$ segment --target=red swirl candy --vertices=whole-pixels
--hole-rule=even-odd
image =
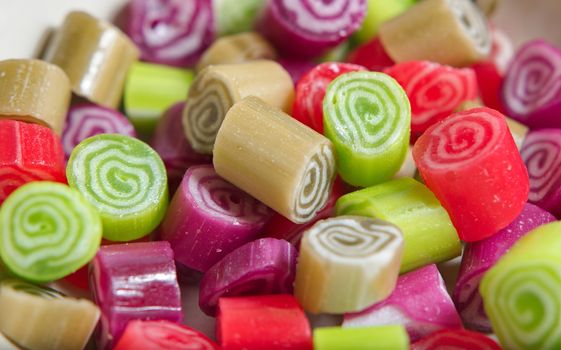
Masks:
[[[412,344],[410,350],[493,350],[501,350],[501,348],[494,340],[483,334],[466,330],[456,329],[454,330],[443,330],[432,334]]]

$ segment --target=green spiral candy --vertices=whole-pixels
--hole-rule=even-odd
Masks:
[[[100,217],[93,207],[76,191],[63,184],[50,182],[31,182],[19,188],[9,196],[0,209],[0,258],[8,269],[19,277],[35,282],[47,282],[62,278],[84,266],[94,257],[101,243],[102,227]]]
[[[103,225],[103,238],[114,241],[127,241],[140,238],[151,232],[159,225],[165,214],[168,203],[168,193],[166,172],[163,162],[156,152],[143,142],[131,137],[114,134],[100,134],[82,141],[73,151],[67,165],[67,178],[70,186],[78,190],[100,213]]]
[[[405,158],[409,143],[411,110],[408,98],[401,86],[392,78],[385,74],[376,72],[351,72],[340,76],[330,83],[323,101],[324,123],[324,133],[334,144],[338,159],[338,171],[344,181],[353,185],[365,187],[380,183],[390,179],[400,168]]]

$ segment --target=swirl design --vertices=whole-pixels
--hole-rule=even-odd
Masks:
[[[93,258],[100,243],[101,237],[101,220],[93,208],[84,200],[80,194],[64,185],[51,182],[34,182],[21,187],[12,194],[4,203],[0,211],[1,233],[0,256],[9,269],[18,275],[31,281],[46,282],[61,278],[76,270]]]
[[[23,169],[16,166],[2,166],[0,169],[0,204],[15,190],[25,184],[35,181],[56,181],[54,176],[46,172],[35,169],[32,171]]]
[[[386,74],[373,72],[352,72],[343,75],[334,80],[328,87],[323,105],[324,111],[324,124],[336,133],[337,137],[355,152],[366,154],[377,154],[386,150],[389,146],[398,142],[409,129],[403,126],[410,124],[410,105],[406,94],[397,82]]]
[[[476,50],[481,56],[486,56],[490,53],[492,45],[491,35],[488,28],[486,20],[484,16],[473,2],[468,0],[447,0],[448,6],[455,16],[457,21],[469,38],[473,43]]]
[[[479,287],[482,276],[482,273],[469,277],[469,281],[463,283],[460,289],[455,296],[457,307],[465,326],[471,329],[486,333],[492,332],[491,325],[483,306],[483,301],[479,292]]]
[[[460,329],[445,329],[433,333],[419,341],[412,344],[410,350],[491,350],[501,350],[501,347],[493,340],[484,334]]]

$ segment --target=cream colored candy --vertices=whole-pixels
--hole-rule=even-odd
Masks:
[[[335,165],[333,147],[330,141],[322,135],[302,124],[283,112],[268,105],[261,99],[251,96],[236,103],[228,112],[216,138],[213,161],[216,172],[223,178],[251,195],[295,223],[304,223],[310,221],[325,205],[329,197],[335,174]]]

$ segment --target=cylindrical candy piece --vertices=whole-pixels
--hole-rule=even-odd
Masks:
[[[132,137],[136,137],[136,133],[134,128],[127,117],[116,110],[89,103],[80,103],[72,106],[69,110],[61,140],[63,145],[65,155],[68,159],[72,151],[79,143],[88,138],[100,134],[119,134]]]
[[[15,190],[26,183],[34,181],[47,181],[66,182],[65,168],[63,147],[60,140],[53,131],[44,126],[6,119],[0,119],[0,205]]]
[[[355,327],[378,326],[391,324],[398,325],[404,325],[412,341],[415,341],[427,335],[440,329],[453,329],[462,328],[461,320],[447,291],[443,280],[436,266],[432,264],[408,273],[399,277],[395,290],[387,299],[359,313],[345,315],[342,327]]]
[[[341,75],[329,84],[323,101],[324,133],[334,144],[337,156],[339,174],[345,182],[355,186],[370,186],[390,179],[400,168],[404,160],[409,144],[411,116],[411,109],[407,96],[399,84],[392,78],[385,74],[376,72],[351,72]]]
[[[485,310],[491,322],[492,328],[504,348],[509,350],[528,349],[538,349],[542,350],[557,349],[561,348],[561,329],[559,325],[561,317],[561,295],[558,290],[561,285],[561,257],[559,253],[561,246],[561,222],[554,222],[539,227],[529,232],[519,240],[513,246],[483,277],[481,282],[480,291],[483,298]]]
[[[427,0],[419,2],[400,15],[382,24],[380,28],[380,38],[389,56],[396,62],[423,60],[432,61],[457,67],[467,66],[484,58],[491,52],[491,39],[485,17],[471,0]]]
[[[218,34],[219,35],[228,35],[250,31],[253,27],[259,13],[266,2],[266,0],[237,0],[233,2],[230,0],[217,0],[213,2],[214,12]]]
[[[88,263],[95,255],[101,241],[102,229],[101,220],[98,213],[77,191],[59,183],[43,181],[29,183],[19,188],[6,199],[0,208],[0,258],[10,271],[23,278],[36,282],[49,282],[66,276]]]
[[[40,60],[13,59],[11,60],[0,61],[0,119],[15,119],[39,124],[49,127],[59,136],[62,132],[71,96],[70,82],[65,72],[56,66]]]
[[[271,208],[296,223],[304,223],[312,220],[325,205],[329,197],[335,175],[335,163],[332,144],[328,139],[267,104],[259,98],[250,96],[237,103],[229,110],[216,138],[213,160],[216,172],[225,179],[245,191]]]
[[[116,109],[119,105],[127,72],[132,63],[138,59],[139,51],[125,34],[111,24],[100,20],[84,12],[74,11],[69,13],[51,41],[45,55],[46,60],[62,68],[69,77],[72,90],[75,94],[103,106]],[[48,89],[55,90],[53,86]]]
[[[216,334],[222,350],[284,350],[288,349],[297,350],[313,350],[312,337],[309,322],[297,301],[292,295],[276,295],[239,297],[221,298],[219,302],[219,309],[216,328]]]
[[[287,241],[270,238],[263,238],[258,240],[248,243],[233,251],[205,272],[200,284],[199,293],[199,306],[207,315],[214,315],[217,307],[219,298],[229,296],[275,294],[292,294],[296,268],[297,249]]]
[[[441,330],[430,335],[412,344],[410,350],[447,350],[451,349],[458,350],[502,350],[502,348],[492,339],[488,336],[480,333],[461,329],[455,329],[451,330]]]
[[[484,273],[496,263],[510,248],[517,240],[531,230],[539,226],[556,220],[554,216],[534,205],[527,203],[518,217],[506,227],[490,237],[480,241],[467,244],[464,250],[460,269],[453,296],[455,302],[464,324],[467,328],[486,333],[492,333],[491,325],[483,308],[483,303],[479,291],[479,285]]]
[[[456,231],[446,211],[431,191],[424,185],[410,178],[401,178],[344,195],[337,201],[336,208],[337,215],[356,215],[373,217],[393,223],[401,229],[404,239],[404,251],[401,263],[401,274],[429,264],[446,261],[460,255],[461,251],[461,245]]]
[[[146,144],[139,140],[126,136],[115,134],[101,134],[89,138],[81,142],[73,151],[67,165],[67,176],[69,185],[79,191],[100,213],[103,223],[103,238],[114,241],[125,241],[137,239],[150,233],[157,227],[165,215],[168,203],[168,193],[166,171],[163,163],[157,153]]]
[[[505,227],[519,215],[528,197],[529,185],[527,172],[503,115],[488,108],[476,108],[454,114],[429,128],[414,145],[413,154],[416,164],[425,183],[433,192],[447,210],[461,239],[468,242],[480,240],[490,236]]]
[[[256,96],[271,105],[280,108],[286,112],[290,111],[294,96],[294,89],[292,81],[288,73],[276,62],[265,60],[259,60],[236,64],[210,66],[200,72],[197,76],[189,92],[183,115],[183,126],[187,139],[195,151],[206,154],[211,154],[217,133],[229,109],[238,101],[248,96]]]
[[[316,328],[313,333],[315,350],[339,350],[343,349],[348,350],[409,350],[409,338],[405,329],[402,325],[387,325],[384,326],[357,328],[325,327]]]
[[[318,222],[304,233],[300,247],[295,284],[295,294],[305,310],[314,313],[341,313],[359,311],[388,297],[394,289],[399,272],[399,266],[402,258],[403,238],[401,231],[395,226],[381,220],[355,216],[340,216]]]

